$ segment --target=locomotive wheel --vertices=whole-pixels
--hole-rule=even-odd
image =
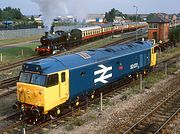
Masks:
[[[145,69],[143,73],[145,76],[147,73]]]
[[[91,97],[91,99],[94,99],[94,94],[92,94]]]
[[[76,104],[75,102],[76,107],[79,106],[80,101],[79,103],[80,98],[79,95],[76,100]]]
[[[56,113],[58,116],[61,112],[62,111],[58,108],[57,107]]]
[[[75,103],[77,107],[78,105],[79,107],[79,101],[78,101]]]
[[[94,99],[95,95],[95,91],[93,91],[90,95],[89,97],[92,101]]]

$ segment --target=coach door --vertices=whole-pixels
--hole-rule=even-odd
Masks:
[[[59,92],[59,97],[63,102],[63,100],[66,101],[69,97],[69,70],[65,70],[59,73],[60,80],[59,78],[60,81],[59,84],[60,82],[59,87],[60,85]]]

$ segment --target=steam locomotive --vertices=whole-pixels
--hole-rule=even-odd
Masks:
[[[56,31],[55,34],[48,34],[48,33],[40,39],[41,45],[36,48],[36,50],[39,55],[48,54],[54,54],[59,51],[68,49],[77,45],[79,45],[85,42],[89,42],[95,39],[96,39],[108,36],[114,34],[124,33],[127,32],[134,31],[137,29],[143,28],[147,27],[147,23],[143,22],[127,22],[129,23],[115,24],[101,24],[94,26],[85,27],[81,28],[72,29],[70,33],[68,33],[64,31]]]

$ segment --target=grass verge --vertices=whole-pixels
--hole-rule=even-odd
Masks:
[[[25,42],[34,40],[38,40],[41,36],[31,36],[33,37],[20,38],[12,39],[0,40],[0,46],[4,46],[14,44]]]
[[[31,43],[26,45],[13,47],[9,48],[6,48],[0,49],[0,54],[2,54],[2,61],[0,61],[0,65],[4,65],[15,62],[19,60],[21,60],[26,59],[35,55],[36,55],[35,50],[35,49],[39,43]]]

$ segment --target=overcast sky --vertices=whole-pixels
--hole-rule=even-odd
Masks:
[[[137,5],[139,10],[138,9],[138,13],[149,13],[156,12],[175,13],[180,13],[180,0],[57,0],[60,4],[63,1],[65,4],[66,6],[66,1],[73,4],[70,6],[67,6],[67,9],[70,11],[67,13],[71,14],[71,12],[75,12],[72,10],[78,10],[78,12],[93,13],[105,13],[103,12],[108,11],[112,8],[115,8],[124,13],[135,13],[135,8],[133,8],[133,5]],[[9,6],[13,7],[20,8],[23,14],[28,15],[41,14],[41,11],[37,3],[32,2],[33,0],[4,0],[0,0],[0,8],[3,8]],[[72,5],[75,6],[77,7],[75,8],[71,8]],[[42,0],[35,0],[33,1],[44,1]],[[63,14],[63,10],[59,10],[62,12],[61,15]],[[51,1],[53,3],[54,0],[48,0]]]

